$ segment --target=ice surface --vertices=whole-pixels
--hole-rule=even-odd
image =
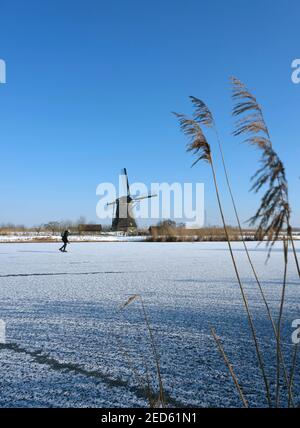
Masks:
[[[138,301],[121,312],[119,307],[133,294],[139,293],[143,296],[160,355],[163,379],[169,406],[241,406],[233,383],[211,337],[210,326],[215,327],[251,406],[266,406],[263,384],[259,372],[239,289],[225,243],[72,243],[65,254],[59,253],[57,243],[31,244],[0,244],[0,318],[6,322],[6,344],[0,344],[0,406],[91,407],[145,406],[148,402],[145,391],[135,374],[144,375],[146,360],[155,387],[155,368],[144,323]],[[242,244],[236,243],[234,248],[242,278],[246,288],[264,356],[266,368],[273,390],[276,377],[275,340],[267,318],[266,312],[242,250]],[[283,273],[283,259],[280,244],[276,246],[267,265],[265,248],[249,242],[253,259],[261,279],[275,319],[278,315]],[[289,269],[283,333],[286,362],[289,369],[293,347],[291,342],[292,320],[300,318],[299,297],[300,285],[291,256]],[[295,381],[295,394],[300,402],[300,379],[297,371]]]

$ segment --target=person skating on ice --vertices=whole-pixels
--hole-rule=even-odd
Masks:
[[[62,234],[62,238],[63,244],[61,248],[59,248],[59,251],[64,252],[66,252],[66,249],[67,245],[69,242],[68,238],[69,234],[70,234],[68,230],[65,230]]]

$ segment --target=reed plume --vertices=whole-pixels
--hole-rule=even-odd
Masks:
[[[258,103],[256,98],[239,79],[233,77],[231,78],[233,89],[232,97],[234,101],[233,117],[242,117],[236,121],[236,127],[233,133],[236,136],[246,135],[245,142],[258,148],[263,152],[260,160],[261,166],[252,178],[253,184],[251,188],[255,193],[259,192],[262,188],[266,188],[259,207],[255,214],[250,220],[251,225],[258,224],[257,237],[261,240],[266,239],[269,250],[268,257],[274,244],[283,234],[284,246],[284,276],[277,330],[277,369],[276,392],[276,405],[279,405],[280,371],[281,353],[280,336],[284,302],[285,298],[287,265],[288,265],[288,242],[291,243],[295,262],[299,278],[300,278],[300,271],[298,259],[294,243],[292,229],[290,221],[291,215],[288,192],[288,184],[284,166],[278,155],[273,148],[268,128],[265,121],[261,106]],[[293,375],[289,382],[289,405],[292,401],[292,393]],[[292,366],[292,374],[296,368]],[[293,359],[293,365],[296,363],[296,359]]]
[[[223,168],[225,175],[227,186],[230,196],[236,219],[240,235],[247,258],[257,284],[263,301],[266,308],[269,319],[271,323],[274,334],[277,342],[277,329],[266,297],[261,283],[249,252],[245,239],[237,207],[233,193],[228,171],[223,150],[220,136],[212,113],[206,104],[201,99],[191,96],[190,99],[195,109],[194,115],[193,116],[194,120],[214,130],[216,137],[221,157]],[[255,125],[252,126],[252,129],[263,129],[268,132],[265,125],[263,123],[261,110],[259,116],[255,118]],[[287,387],[289,387],[289,379],[280,345],[279,347],[279,357],[283,367],[284,376]],[[247,99],[247,109],[254,103],[253,95],[252,97],[250,93]],[[266,144],[266,141],[262,141],[254,136],[251,141],[258,145],[262,144]],[[237,109],[239,111],[245,111],[246,106],[239,105]],[[290,398],[293,404],[293,397]]]
[[[241,81],[234,77],[231,78],[233,89],[232,97],[234,102],[233,113],[234,118],[242,116],[236,123],[236,127],[233,133],[234,136],[246,135],[245,142],[258,148],[263,152],[260,160],[261,166],[251,179],[253,183],[251,190],[256,193],[266,186],[268,186],[261,200],[261,204],[253,217],[250,218],[250,224],[254,225],[258,224],[257,233],[257,238],[261,240],[266,239],[269,246],[270,250],[281,234],[286,231],[290,232],[291,227],[290,222],[291,211],[288,196],[288,187],[284,165],[273,148],[269,131],[264,118],[261,106],[258,103],[256,98],[246,87]]]
[[[203,160],[211,164],[212,164],[211,150],[206,138],[201,128],[198,123],[194,120],[189,118],[182,114],[177,113],[173,113],[178,119],[180,127],[182,131],[191,141],[187,144],[187,152],[192,152],[196,156],[196,160],[193,162],[192,166],[196,165],[199,161]]]
[[[198,110],[196,107],[193,119],[186,116],[186,115],[174,113],[178,120],[179,121],[180,129],[189,140],[187,147],[188,152],[192,151],[196,155],[196,160],[192,166],[203,160],[209,163],[211,167],[218,205],[222,221],[223,226],[227,241],[232,262],[241,293],[254,343],[259,365],[264,382],[266,391],[266,396],[269,406],[271,407],[271,401],[269,383],[266,374],[263,360],[258,341],[255,328],[247,299],[237,266],[231,243],[229,234],[224,215],[214,164],[210,146],[204,134],[200,125],[204,124],[208,126],[212,126],[213,120],[210,112],[203,103]],[[192,97],[192,103],[195,104],[195,97]]]

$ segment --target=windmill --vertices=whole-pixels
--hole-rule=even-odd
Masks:
[[[138,227],[134,218],[133,209],[136,203],[140,202],[142,200],[152,198],[158,195],[148,195],[136,197],[132,197],[130,193],[130,187],[126,167],[121,171],[126,180],[126,196],[119,197],[113,202],[107,204],[107,206],[114,206],[114,212],[112,224],[112,231],[122,231],[127,232]]]

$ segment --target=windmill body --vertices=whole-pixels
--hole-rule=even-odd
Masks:
[[[133,211],[134,205],[142,200],[153,197],[157,195],[151,195],[136,197],[132,197],[130,194],[130,188],[128,178],[127,171],[124,167],[123,174],[126,179],[126,185],[127,195],[116,199],[114,202],[108,204],[108,206],[112,205],[115,209],[112,224],[112,231],[116,231],[129,232],[134,231],[137,227],[136,221],[134,217]]]
[[[115,202],[116,206],[115,215],[112,222],[112,231],[122,231],[127,232],[132,229],[136,229],[137,225],[133,215],[133,202],[132,197],[125,196],[118,198]]]

